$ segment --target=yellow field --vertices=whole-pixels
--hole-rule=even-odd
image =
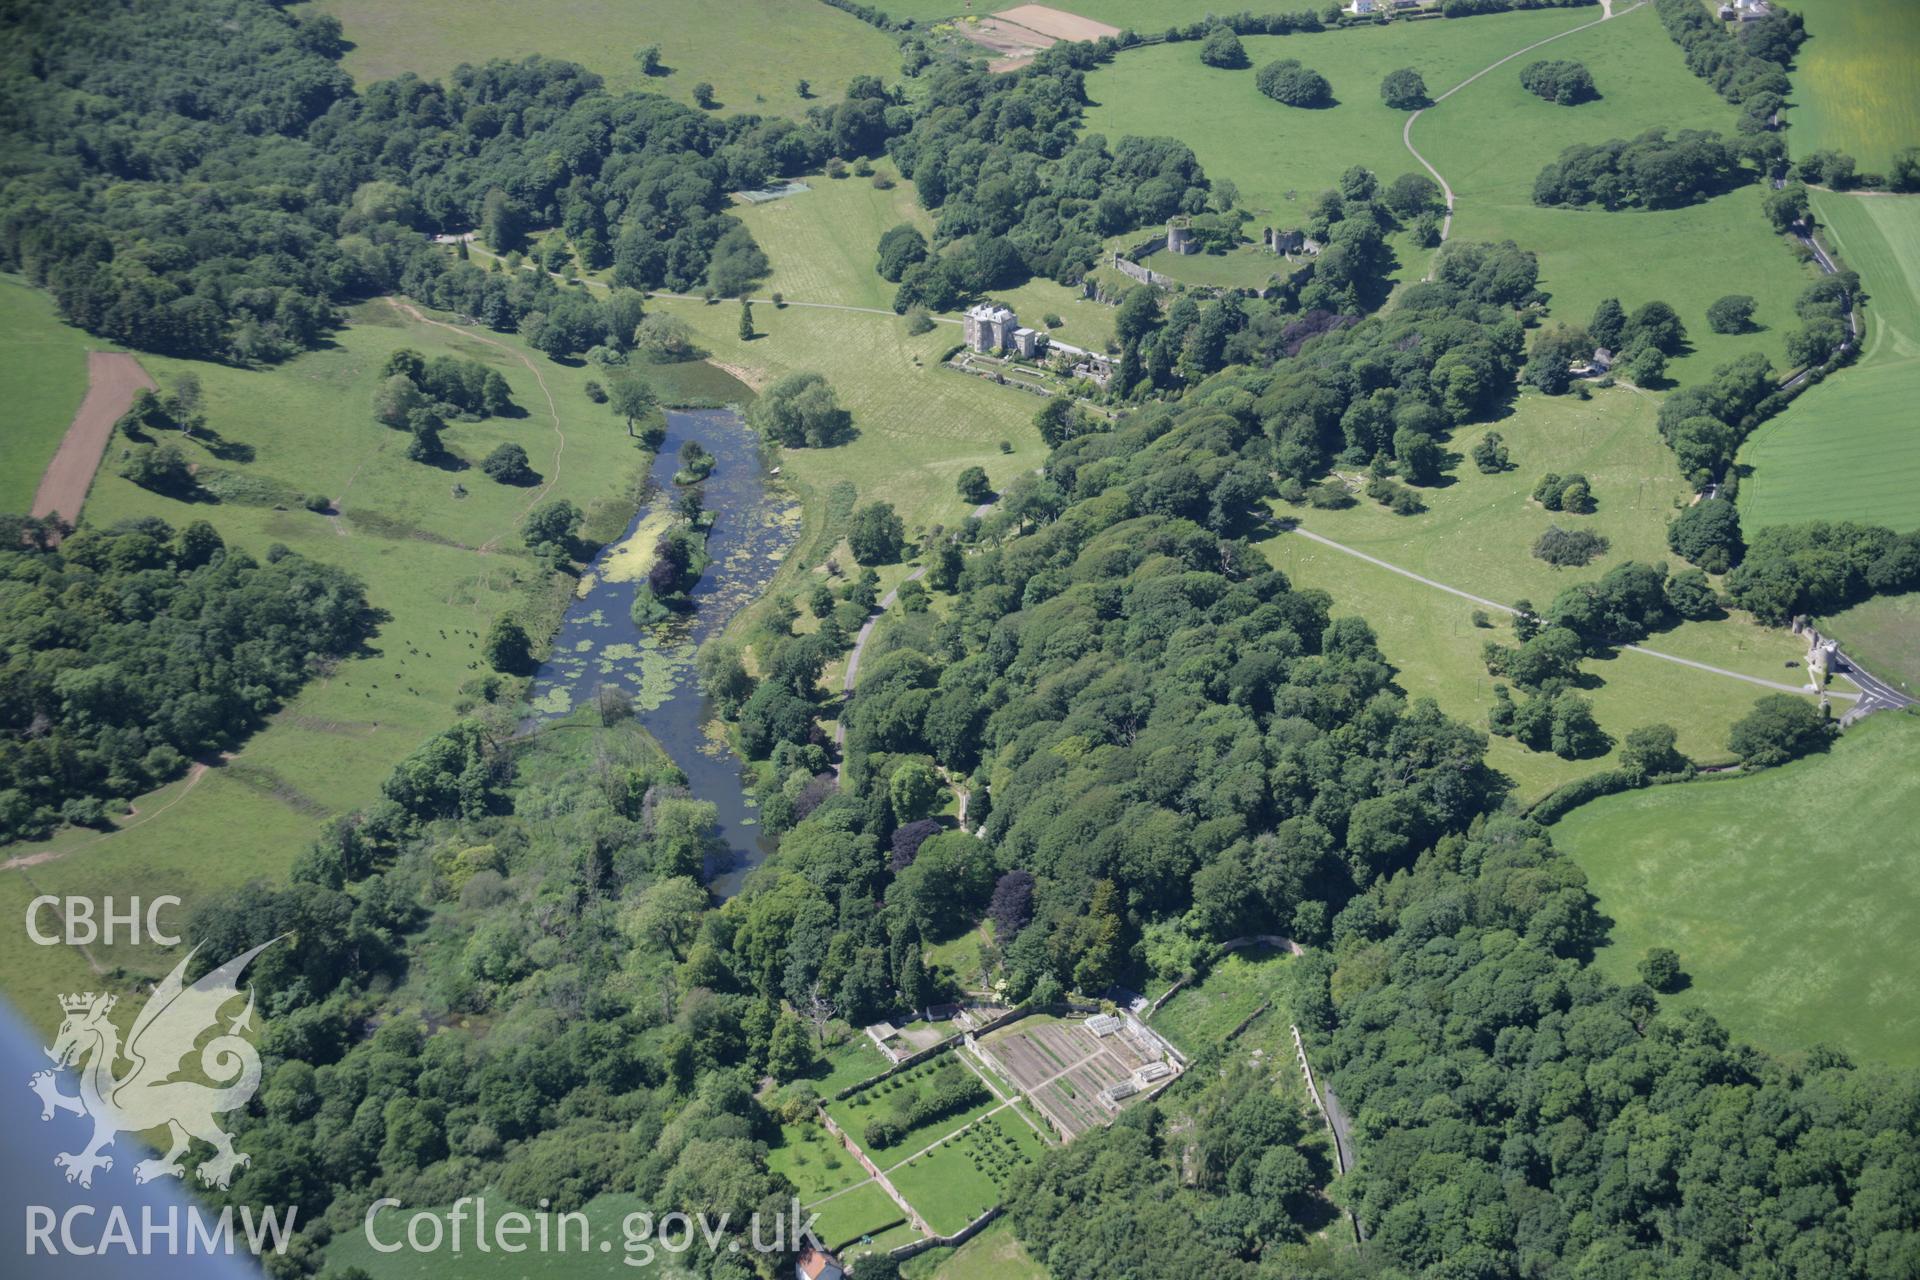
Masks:
[[[1799,0],[1790,7],[1803,15],[1810,38],[1801,48],[1792,77],[1796,97],[1788,114],[1790,147],[1796,158],[1818,149],[1838,149],[1854,155],[1863,171],[1884,172],[1897,150],[1920,144],[1920,7],[1907,0]]]

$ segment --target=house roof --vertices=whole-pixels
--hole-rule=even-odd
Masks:
[[[821,1277],[835,1277],[844,1274],[830,1254],[809,1244],[803,1247],[797,1258],[797,1267],[799,1274],[809,1280],[821,1280]]]

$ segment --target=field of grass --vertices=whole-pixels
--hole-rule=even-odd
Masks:
[[[1283,274],[1293,268],[1286,260],[1263,249],[1257,244],[1243,244],[1232,250],[1222,253],[1176,254],[1160,251],[1149,256],[1143,263],[1154,271],[1186,284],[1217,287],[1263,289],[1275,274]]]
[[[820,1216],[815,1231],[822,1243],[835,1250],[904,1220],[905,1216],[899,1206],[878,1183],[868,1182],[807,1210]]]
[[[94,339],[60,321],[50,296],[11,276],[0,276],[0,401],[9,406],[4,432],[7,466],[0,473],[0,512],[25,514],[30,508],[41,474],[52,457],[84,395],[87,386],[86,353],[89,348],[112,349],[112,343]]]
[[[1230,178],[1241,192],[1241,204],[1266,224],[1286,224],[1303,216],[1305,201],[1333,184],[1348,167],[1362,163],[1386,181],[1421,167],[1401,142],[1407,112],[1388,108],[1380,98],[1379,83],[1387,72],[1410,65],[1421,72],[1430,93],[1437,94],[1511,50],[1592,20],[1597,11],[1555,9],[1492,15],[1461,21],[1399,23],[1300,35],[1243,38],[1251,66],[1240,70],[1216,70],[1201,63],[1198,41],[1130,50],[1088,76],[1085,128],[1114,140],[1126,135],[1172,135],[1190,145],[1212,179]],[[1338,105],[1314,110],[1287,107],[1260,94],[1254,82],[1257,67],[1280,57],[1296,57],[1328,78]],[[1539,165],[1525,172],[1529,186]]]
[[[1530,198],[1538,171],[1571,144],[1632,137],[1655,126],[1733,131],[1734,111],[1691,73],[1649,4],[1550,45],[1537,56],[1580,60],[1591,69],[1601,99],[1571,109],[1544,102],[1519,85],[1518,62],[1501,67],[1424,114],[1414,128],[1413,142],[1446,177],[1459,198],[1452,236],[1470,240],[1512,240],[1540,255],[1542,284],[1556,318],[1583,324],[1601,298],[1617,296],[1629,310],[1656,298],[1672,304],[1685,322],[1694,351],[1669,362],[1668,378],[1681,383],[1703,380],[1719,364],[1756,349],[1785,366],[1785,335],[1795,324],[1792,302],[1812,276],[1762,218],[1760,188],[1755,184],[1682,209],[1604,211],[1540,208]],[[1706,324],[1705,310],[1715,299],[1734,292],[1754,296],[1759,334],[1717,335]]]
[[[1878,678],[1894,684],[1911,695],[1920,696],[1920,592],[1896,596],[1877,597],[1817,622],[1822,632],[1839,638],[1845,651]]]
[[[395,761],[454,719],[461,686],[478,673],[481,640],[498,612],[526,609],[549,590],[516,533],[522,513],[539,491],[496,485],[475,468],[455,471],[405,460],[404,434],[378,425],[369,411],[381,364],[399,346],[482,360],[505,375],[525,416],[449,426],[443,437],[451,453],[473,462],[502,440],[521,441],[555,496],[586,505],[617,501],[648,462],[613,415],[584,396],[585,373],[534,357],[558,407],[564,452],[542,391],[509,337],[505,352],[374,303],[359,308],[331,346],[265,372],[160,359],[145,361],[163,388],[189,369],[199,377],[221,458],[204,438],[184,445],[205,487],[227,495],[225,500],[188,503],[140,489],[116,474],[121,442],[113,443],[86,510],[90,524],[154,514],[178,526],[198,517],[211,521],[229,544],[262,556],[274,542],[349,570],[366,582],[370,602],[386,614],[365,649],[314,681],[224,766],[138,799],[132,822],[115,835],[68,830],[41,844],[8,847],[7,855],[64,855],[0,875],[0,895],[22,907],[35,893],[179,895],[187,912],[206,895],[253,877],[281,875],[326,817],[372,801]],[[49,992],[87,970],[82,956],[29,945],[14,931],[0,947],[7,966],[3,988],[36,1023],[49,1021]],[[172,963],[153,947],[95,947],[91,958],[103,965],[127,964],[138,977]],[[301,508],[302,494],[334,498],[342,513],[337,522]]]
[[[1803,16],[1810,39],[1800,48],[1792,76],[1794,90],[1787,137],[1795,157],[1820,149],[1837,149],[1854,155],[1863,170],[1884,172],[1896,151],[1920,143],[1920,27],[1907,0],[1801,0],[1792,10]]]
[[[803,179],[811,189],[760,203],[737,202],[731,212],[747,225],[772,262],[772,274],[754,291],[758,297],[781,291],[787,299],[889,309],[898,286],[883,279],[876,270],[878,241],[885,231],[906,222],[931,235],[933,221],[920,207],[911,182],[899,179],[891,164],[883,161],[875,169],[896,179],[890,190],[876,188],[870,179],[853,176],[836,179],[816,175]]]
[[[1031,421],[1042,402],[1034,396],[939,367],[942,355],[961,340],[959,327],[945,324],[913,337],[898,317],[803,307],[755,306],[756,339],[743,343],[738,336],[738,309],[732,306],[659,298],[653,305],[689,320],[704,348],[758,389],[791,371],[823,372],[853,417],[858,438],[830,449],[785,449],[778,462],[807,505],[810,522],[816,521],[829,488],[843,480],[855,485],[860,503],[882,498],[892,503],[912,532],[938,524],[954,526],[971,510],[955,489],[959,473],[974,464],[983,467],[996,487],[1040,465],[1045,449]],[[999,452],[1001,439],[1016,446],[1012,454]]]
[[[992,931],[991,921],[984,921],[976,928],[970,928],[954,937],[928,946],[923,956],[928,965],[940,965],[950,970],[963,985],[971,985],[977,982],[980,975],[982,948]]]
[[[1429,511],[1405,518],[1365,499],[1343,511],[1277,508],[1325,538],[1483,598],[1509,604],[1523,597],[1542,609],[1567,585],[1593,579],[1624,560],[1671,561],[1663,531],[1686,491],[1654,426],[1654,399],[1624,388],[1597,391],[1592,400],[1522,396],[1512,414],[1493,425],[1505,438],[1515,469],[1489,477],[1465,461],[1446,485],[1421,491]],[[1299,537],[1281,535],[1263,544],[1271,560],[1301,585],[1326,589],[1334,596],[1336,612],[1366,617],[1409,696],[1433,696],[1448,713],[1483,727],[1493,685],[1479,654],[1487,639],[1512,640],[1506,618],[1494,614],[1492,630],[1475,626],[1473,603]],[[1724,761],[1726,730],[1766,689],[1630,652],[1585,666],[1598,685],[1588,691],[1603,727],[1617,739],[1642,724],[1664,720],[1680,731],[1682,748],[1701,761]],[[1738,617],[1684,624],[1647,640],[1647,647],[1759,678],[1797,684],[1802,647],[1786,634]],[[1568,761],[1494,737],[1489,760],[1514,779],[1523,800],[1605,765],[1607,760]],[[1535,538],[1552,523],[1602,533],[1612,549],[1585,569],[1556,570],[1530,554]],[[1529,500],[1535,481],[1546,471],[1587,474],[1599,506],[1591,517],[1549,513]],[[1464,454],[1486,428],[1475,426],[1458,432],[1448,447]]]
[[[1169,1038],[1191,1057],[1222,1041],[1224,1037],[1278,991],[1285,978],[1289,954],[1266,948],[1252,948],[1231,953],[1220,960],[1201,982],[1189,984],[1174,995],[1151,1020],[1153,1028]]]
[[[993,1205],[1003,1201],[1013,1171],[1038,1159],[1046,1144],[1026,1123],[1005,1110],[970,1127],[967,1132],[888,1172],[888,1177],[936,1233],[952,1234]]]
[[[1740,463],[1751,471],[1742,479],[1739,501],[1747,527],[1816,519],[1869,521],[1904,530],[1920,526],[1920,503],[1913,498],[1920,481],[1920,433],[1916,433],[1914,405],[1920,401],[1920,196],[1886,197],[1815,192],[1815,212],[1843,265],[1860,273],[1867,296],[1865,344],[1858,362],[1803,393],[1786,411],[1757,430],[1741,450]]]
[[[768,1148],[767,1168],[787,1177],[794,1185],[803,1203],[810,1203],[865,1179],[869,1176],[855,1158],[817,1120],[781,1125],[781,1144]]]
[[[910,1280],[1049,1280],[1049,1272],[1032,1257],[1007,1223],[995,1222],[956,1250],[931,1250],[903,1265],[902,1274]]]
[[[881,191],[867,178],[830,179],[817,175],[804,179],[812,189],[760,204],[738,202],[732,212],[750,228],[772,263],[772,274],[754,293],[763,298],[780,291],[787,300],[890,309],[898,286],[878,275],[876,251],[879,238],[896,224],[911,223],[931,238],[934,220],[919,204],[910,181],[898,178],[888,161],[880,161],[875,170],[895,178],[895,187]],[[1079,292],[1045,279],[994,294],[1020,313],[1022,323],[1041,329],[1046,314],[1057,314],[1065,324],[1051,331],[1074,345],[1101,350],[1112,335],[1113,308],[1088,300]],[[960,340],[957,328],[941,329],[951,343]]]
[[[821,1096],[830,1098],[838,1091],[879,1074],[892,1065],[891,1061],[875,1047],[869,1037],[862,1031],[854,1031],[847,1040],[826,1051],[823,1070],[809,1077]]]
[[[444,78],[456,65],[537,54],[574,61],[603,76],[614,90],[643,88],[690,104],[695,83],[710,82],[723,111],[800,116],[808,106],[839,101],[848,80],[859,74],[898,76],[899,58],[891,36],[816,0],[734,0],[722,10],[696,0],[649,0],[643,5],[614,0],[556,0],[541,6],[536,21],[510,0],[419,0],[401,5],[369,0],[316,0],[295,10],[328,13],[340,19],[351,47],[342,64],[360,85],[412,72],[431,79]],[[644,76],[633,54],[647,44],[658,44],[667,75]],[[801,77],[810,81],[812,97],[803,100],[796,90]]]
[[[870,1120],[893,1117],[895,1102],[909,1091],[925,1092],[925,1077],[937,1066],[948,1060],[941,1055],[846,1099],[827,1103],[827,1111],[835,1121],[882,1168],[903,1159],[1000,1104],[990,1096],[969,1108],[905,1129],[895,1143],[883,1147],[868,1144],[862,1131]]]
[[[1860,1057],[1920,1066],[1920,989],[1912,982],[1909,948],[1920,923],[1920,876],[1908,854],[1920,815],[1920,782],[1910,765],[1920,749],[1920,717],[1885,712],[1859,723],[1824,754],[1756,776],[1651,789],[1600,799],[1567,815],[1555,828],[1554,840],[1586,868],[1603,913],[1612,918],[1611,943],[1598,957],[1602,970],[1619,981],[1635,981],[1634,966],[1650,945],[1673,946],[1692,984],[1667,1003],[1706,1008],[1737,1034],[1778,1052],[1826,1041]]]

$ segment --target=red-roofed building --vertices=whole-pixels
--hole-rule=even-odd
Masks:
[[[810,1243],[803,1246],[796,1263],[796,1274],[799,1280],[843,1280],[844,1270],[833,1256]]]

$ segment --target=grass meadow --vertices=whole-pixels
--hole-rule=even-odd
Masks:
[[[822,1243],[830,1249],[837,1249],[903,1221],[905,1216],[897,1203],[876,1183],[869,1181],[820,1204],[808,1208],[807,1212],[820,1215],[815,1231]]]
[[[784,449],[779,460],[785,478],[799,490],[812,524],[820,522],[827,492],[840,481],[851,482],[861,503],[882,498],[892,503],[911,532],[937,524],[956,525],[971,510],[956,489],[959,473],[974,464],[983,467],[996,487],[1039,466],[1046,450],[1031,420],[1043,403],[1035,396],[940,367],[943,354],[961,341],[958,325],[940,325],[927,334],[911,336],[899,317],[789,305],[779,310],[766,303],[753,308],[757,337],[746,343],[738,337],[738,307],[658,298],[652,306],[686,318],[711,356],[758,389],[786,374],[801,371],[823,372],[853,417],[858,438],[832,449]],[[1012,454],[999,451],[1002,439],[1014,445]]]
[[[898,178],[890,164],[881,160],[875,168],[896,181],[891,190],[876,189],[869,178],[849,177],[837,180],[816,175],[805,179],[812,190],[757,204],[740,203],[732,210],[752,231],[772,263],[772,273],[754,294],[764,298],[778,291],[788,300],[890,309],[898,287],[878,275],[876,250],[880,237],[894,226],[907,222],[931,237],[935,219],[920,206],[911,181]],[[1059,316],[1064,324],[1050,331],[1071,344],[1101,351],[1111,338],[1114,308],[1085,299],[1080,292],[1038,277],[1021,286],[994,294],[1016,310],[1023,323],[1039,329],[1047,313]],[[950,344],[959,340],[958,328],[942,328]]]
[[[1876,677],[1894,684],[1912,696],[1920,697],[1920,592],[1895,596],[1879,596],[1818,622],[1822,632],[1839,638],[1846,653],[1857,660]]]
[[[1920,143],[1920,25],[1908,0],[1802,0],[1791,8],[1803,16],[1810,38],[1798,53],[1792,76],[1794,90],[1787,137],[1795,157],[1820,149],[1836,149],[1855,155],[1862,170],[1885,172],[1896,151]]]
[[[113,442],[86,509],[90,524],[154,514],[176,525],[205,517],[230,544],[260,555],[276,542],[355,573],[384,617],[362,651],[311,683],[223,766],[138,799],[134,816],[115,834],[66,829],[45,843],[8,847],[7,856],[46,854],[49,860],[0,874],[0,902],[17,911],[36,893],[179,895],[187,912],[206,895],[254,877],[279,877],[325,818],[373,800],[394,762],[453,720],[462,685],[478,673],[481,641],[496,614],[541,607],[551,591],[520,544],[517,525],[539,490],[499,486],[473,468],[455,471],[405,460],[405,434],[379,425],[369,411],[381,364],[399,346],[481,360],[504,373],[525,416],[449,426],[443,437],[451,452],[472,463],[501,441],[519,440],[557,498],[616,506],[648,462],[610,412],[585,398],[585,373],[534,357],[558,408],[564,448],[534,374],[511,353],[523,350],[515,339],[491,335],[509,351],[409,319],[382,303],[362,305],[330,346],[264,372],[149,357],[145,362],[164,389],[189,369],[202,380],[209,428],[219,436],[222,459],[202,439],[184,445],[205,487],[228,495],[224,501],[185,502],[140,489],[116,474],[123,442]],[[140,977],[173,962],[155,948],[93,948],[89,956],[30,946],[15,932],[0,947],[6,966],[4,988],[36,1023],[50,1021],[49,993],[95,965],[128,965]],[[301,494],[331,496],[343,512],[337,521],[302,509]]]
[[[1267,948],[1251,948],[1224,955],[1201,982],[1189,984],[1171,997],[1152,1018],[1152,1026],[1191,1057],[1222,1041],[1232,1030],[1281,990],[1287,973],[1290,954]]]
[[[1672,304],[1686,324],[1693,351],[1669,361],[1667,377],[1680,384],[1705,380],[1715,366],[1756,349],[1784,368],[1786,335],[1796,324],[1792,302],[1814,276],[1764,220],[1758,183],[1680,209],[1602,211],[1539,207],[1531,202],[1532,185],[1539,171],[1571,144],[1632,137],[1655,126],[1733,131],[1734,111],[1691,73],[1649,4],[1552,44],[1536,56],[1579,60],[1590,68],[1601,99],[1572,108],[1546,103],[1520,87],[1518,71],[1534,54],[1500,68],[1428,111],[1414,127],[1413,142],[1453,185],[1458,202],[1451,235],[1468,240],[1513,240],[1540,255],[1541,281],[1556,319],[1583,324],[1601,298],[1617,296],[1629,310],[1656,298]],[[1713,300],[1734,292],[1755,297],[1757,333],[1721,336],[1710,331],[1704,313]]]
[[[1455,468],[1447,484],[1421,491],[1429,511],[1406,518],[1364,499],[1343,511],[1277,506],[1313,533],[1485,599],[1509,604],[1523,597],[1542,609],[1566,586],[1594,579],[1624,560],[1672,561],[1663,532],[1687,492],[1654,425],[1654,398],[1621,387],[1597,392],[1590,401],[1523,395],[1509,416],[1491,426],[1505,438],[1515,469],[1489,477],[1467,462]],[[1329,590],[1339,613],[1363,615],[1374,628],[1408,695],[1436,698],[1444,711],[1483,728],[1494,682],[1480,658],[1486,640],[1512,641],[1507,618],[1495,614],[1491,630],[1474,624],[1475,604],[1303,538],[1282,534],[1262,544],[1269,559],[1301,585]],[[1679,730],[1681,748],[1701,762],[1726,761],[1725,731],[1766,689],[1631,652],[1585,663],[1596,717],[1616,741],[1641,724],[1666,721]],[[1737,617],[1683,624],[1646,641],[1649,648],[1768,680],[1797,684],[1801,647],[1786,634]],[[1568,761],[1495,737],[1488,760],[1515,781],[1518,797],[1528,801],[1611,760]],[[1611,540],[1611,550],[1584,569],[1555,569],[1530,554],[1538,534],[1555,524],[1598,532]],[[1588,475],[1599,507],[1591,517],[1547,512],[1529,499],[1534,483],[1547,471]],[[1448,447],[1463,455],[1487,428],[1476,426],[1458,431]]]
[[[1705,378],[1716,365],[1757,348],[1782,366],[1794,298],[1811,277],[1760,215],[1760,190],[1753,186],[1677,210],[1603,212],[1541,208],[1531,202],[1538,171],[1570,145],[1638,134],[1655,126],[1733,130],[1733,111],[1687,68],[1649,6],[1643,6],[1495,69],[1419,116],[1412,141],[1448,180],[1458,199],[1452,235],[1471,240],[1514,240],[1539,254],[1542,280],[1556,318],[1582,323],[1602,298],[1617,295],[1629,309],[1659,297],[1676,307],[1687,325],[1694,348],[1671,361],[1669,376],[1680,383]],[[1595,22],[1597,9],[1521,11],[1454,21],[1407,22],[1245,41],[1253,67],[1278,57],[1297,57],[1329,79],[1338,105],[1317,111],[1285,107],[1258,94],[1253,71],[1206,68],[1193,41],[1129,51],[1088,76],[1086,128],[1109,136],[1171,134],[1189,142],[1211,177],[1232,179],[1258,225],[1281,224],[1352,164],[1365,164],[1384,181],[1422,169],[1401,138],[1408,114],[1385,107],[1377,91],[1382,76],[1401,65],[1419,69],[1432,95],[1445,92],[1506,54]],[[1601,98],[1572,108],[1544,102],[1519,86],[1519,69],[1533,57],[1581,59],[1593,72]],[[1735,291],[1756,297],[1758,333],[1723,337],[1709,331],[1704,310],[1716,298]],[[1424,274],[1428,255],[1396,237],[1402,280]],[[1182,262],[1170,273],[1232,272],[1242,266],[1230,256],[1197,266]]]
[[[900,62],[893,37],[817,0],[733,0],[722,10],[696,0],[553,0],[540,6],[537,21],[512,0],[416,0],[400,5],[371,0],[316,0],[300,9],[337,16],[352,47],[342,62],[359,85],[412,72],[429,79],[443,78],[459,64],[538,54],[576,62],[603,76],[612,90],[645,89],[691,104],[694,84],[711,83],[722,111],[800,116],[808,106],[840,100],[847,82],[859,73],[896,77]],[[658,44],[667,75],[644,76],[633,54],[648,44]],[[811,97],[802,99],[796,88],[802,77],[810,81]]]
[[[958,1248],[932,1250],[911,1260],[902,1267],[902,1274],[910,1280],[1049,1280],[1049,1272],[1028,1253],[1009,1225],[997,1221]]]
[[[1378,88],[1387,72],[1410,65],[1421,72],[1430,93],[1436,95],[1505,53],[1593,19],[1598,11],[1553,9],[1483,16],[1467,21],[1401,22],[1336,31],[1242,38],[1251,64],[1246,70],[1220,70],[1201,63],[1199,41],[1165,44],[1127,51],[1088,76],[1085,128],[1114,140],[1126,135],[1172,135],[1191,146],[1210,177],[1231,179],[1241,192],[1241,204],[1264,224],[1285,222],[1354,163],[1373,169],[1384,181],[1421,168],[1400,138],[1408,113],[1385,106]],[[1255,69],[1280,57],[1296,57],[1328,78],[1338,105],[1322,109],[1298,109],[1268,99],[1255,88]],[[1530,186],[1537,164],[1525,174]]]
[[[1743,447],[1739,460],[1745,469],[1739,496],[1743,519],[1748,528],[1815,519],[1868,521],[1904,530],[1920,526],[1920,433],[1915,432],[1915,406],[1920,403],[1920,196],[1876,196],[1815,192],[1815,212],[1843,265],[1860,273],[1867,296],[1865,343],[1859,360],[1801,395],[1786,411],[1759,428]]]
[[[864,1180],[869,1176],[851,1153],[816,1120],[810,1119],[796,1124],[783,1124],[780,1128],[780,1144],[768,1149],[767,1164],[770,1171],[783,1175],[793,1184],[803,1203],[811,1203]]]
[[[1753,776],[1661,787],[1602,798],[1569,813],[1554,829],[1555,843],[1584,866],[1603,913],[1612,919],[1611,942],[1599,955],[1601,970],[1618,981],[1636,981],[1634,966],[1649,946],[1674,947],[1692,984],[1664,1003],[1709,1010],[1737,1035],[1784,1053],[1826,1041],[1857,1056],[1909,1067],[1920,1065],[1920,989],[1913,984],[1908,956],[1920,918],[1920,880],[1910,856],[1913,829],[1920,823],[1920,782],[1910,765],[1920,748],[1920,717],[1883,712],[1849,729],[1826,753]]]
[[[0,511],[23,514],[29,511],[38,482],[81,402],[87,386],[86,355],[88,348],[111,349],[113,344],[93,339],[60,321],[51,297],[12,276],[0,276],[0,400],[10,407],[3,436],[8,464],[0,473]]]
[[[964,1134],[941,1142],[936,1148],[888,1171],[889,1178],[937,1234],[951,1234],[995,1204],[1003,1201],[1013,1172],[1039,1159],[1047,1144],[1028,1124],[1005,1109],[970,1126]]]

